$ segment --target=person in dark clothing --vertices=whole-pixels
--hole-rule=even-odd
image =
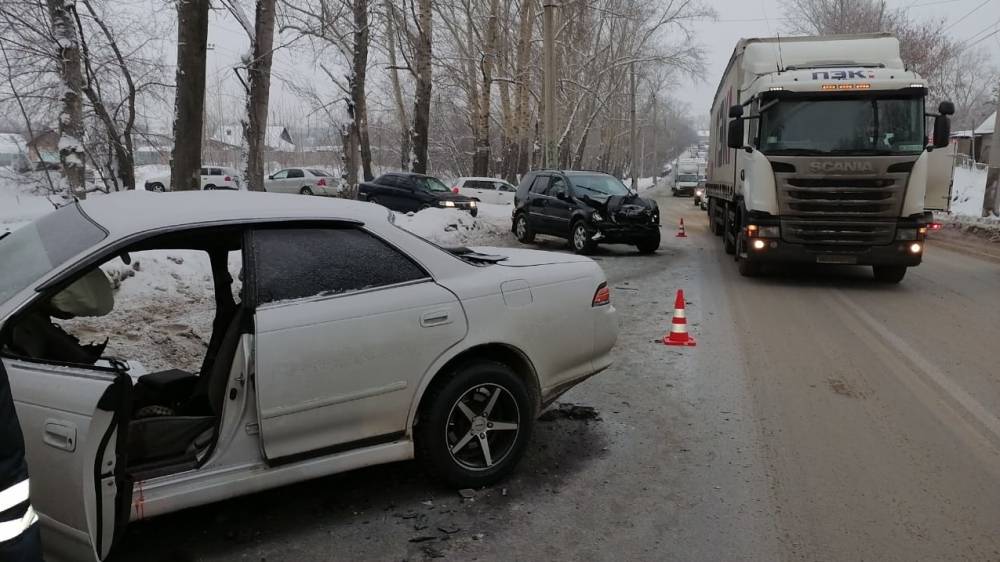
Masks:
[[[38,518],[30,503],[28,471],[25,459],[24,440],[16,413],[7,374],[0,361],[0,562],[38,562],[43,560],[42,555]]]

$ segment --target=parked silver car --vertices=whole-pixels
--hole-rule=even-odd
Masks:
[[[385,208],[364,202],[252,194],[132,193],[111,194],[62,208],[0,239],[0,346],[26,443],[32,501],[41,518],[47,559],[104,559],[128,522],[337,472],[415,457],[433,474],[458,487],[489,485],[509,472],[522,454],[539,410],[569,388],[609,366],[618,328],[603,270],[590,259],[574,255],[505,248],[444,249],[395,226]],[[125,267],[134,253],[153,250],[204,251],[211,265],[214,318],[199,372],[174,369],[144,374],[131,371],[128,357],[107,356],[126,327],[95,335],[98,345],[83,345],[59,327],[65,319],[106,316],[120,298],[101,266]],[[233,255],[241,259],[235,278],[229,273]]]
[[[340,180],[332,174],[322,169],[316,168],[289,168],[280,170],[266,177],[264,181],[265,191],[275,193],[286,193],[308,195],[318,195],[335,196],[339,194],[341,189]]]

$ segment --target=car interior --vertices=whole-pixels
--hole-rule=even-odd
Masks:
[[[130,418],[127,435],[128,469],[133,476],[144,478],[195,468],[206,458],[214,446],[232,364],[242,333],[249,329],[249,315],[243,313],[242,294],[235,294],[229,263],[230,252],[242,252],[242,230],[235,227],[193,230],[158,236],[118,251],[59,287],[52,296],[41,298],[11,320],[0,335],[0,349],[4,355],[35,362],[90,366],[101,369],[129,370],[127,361],[105,355],[109,340],[96,344],[82,344],[78,338],[62,328],[57,321],[80,317],[106,316],[115,308],[115,289],[101,265],[117,259],[130,264],[132,254],[149,250],[184,250],[206,252],[210,263],[215,308],[211,331],[199,371],[193,372],[175,368],[134,376]]]

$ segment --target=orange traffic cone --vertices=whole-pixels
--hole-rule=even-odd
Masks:
[[[687,329],[685,311],[685,303],[683,290],[678,290],[676,295],[674,312],[669,333],[663,339],[663,343],[667,345],[680,346],[696,346],[695,340],[688,334]]]
[[[685,230],[683,218],[680,218],[679,229],[676,235],[676,237],[687,237]]]

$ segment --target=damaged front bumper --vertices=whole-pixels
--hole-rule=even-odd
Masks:
[[[609,223],[599,223],[592,226],[594,231],[591,235],[591,240],[595,242],[608,243],[619,243],[630,244],[645,240],[659,233],[660,226],[658,222],[641,225],[623,225],[607,222]]]

